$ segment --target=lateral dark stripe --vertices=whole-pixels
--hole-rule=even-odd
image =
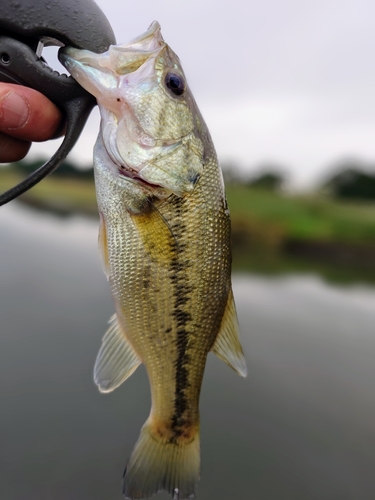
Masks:
[[[173,297],[174,301],[174,306],[172,315],[174,319],[176,327],[176,338],[177,356],[175,366],[175,378],[176,382],[174,404],[174,413],[171,420],[171,426],[176,439],[183,431],[182,427],[187,423],[183,415],[187,409],[187,399],[185,392],[189,385],[188,376],[189,372],[188,367],[190,360],[187,350],[189,339],[189,332],[187,328],[188,324],[192,321],[192,317],[188,309],[191,298],[192,288],[188,283],[187,269],[189,264],[184,258],[184,246],[179,243],[176,246],[176,251],[170,265],[171,276],[171,280],[174,287]],[[172,230],[176,241],[180,243],[186,229],[187,228],[179,216],[173,225]],[[176,212],[180,215],[183,211],[183,205],[186,201],[182,198],[175,198]]]

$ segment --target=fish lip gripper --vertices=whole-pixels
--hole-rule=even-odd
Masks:
[[[90,113],[97,101],[72,78],[52,70],[40,55],[43,46],[53,45],[58,46],[67,45],[90,50],[99,53],[106,51],[110,45],[116,43],[115,36],[107,18],[93,0],[12,0],[2,0],[0,8],[0,81],[28,86],[44,94],[62,110],[66,118],[67,125],[65,138],[52,158],[28,177],[6,192],[0,195],[0,207],[31,188],[59,166],[73,147],[83,129]]]

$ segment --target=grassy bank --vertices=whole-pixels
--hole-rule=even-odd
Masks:
[[[332,280],[351,281],[355,275],[361,280],[375,281],[375,203],[339,202],[329,198],[318,196],[290,196],[238,186],[228,186],[227,195],[232,217],[232,232],[234,256],[234,267],[271,272],[307,271],[311,269]]]
[[[375,244],[375,203],[339,202],[332,199],[316,196],[290,196],[238,186],[228,186],[227,191],[228,203],[231,210],[234,231],[239,232],[243,230],[248,233],[249,238],[255,237],[260,243],[264,242],[266,246],[273,245],[282,245],[289,241],[311,241],[359,244]]]

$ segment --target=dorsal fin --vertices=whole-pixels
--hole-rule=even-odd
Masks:
[[[110,271],[108,251],[106,230],[104,217],[102,213],[99,211],[100,216],[99,233],[98,238],[99,248],[102,258],[104,269],[107,279],[109,279],[109,275]]]
[[[230,290],[219,333],[211,350],[241,376],[246,377],[247,373],[247,369],[242,347],[239,338],[239,328],[232,289]]]
[[[120,385],[134,372],[141,362],[141,361],[126,338],[119,324],[116,314],[110,318],[110,326],[103,338],[101,347],[97,357],[94,369],[94,382],[98,385],[100,392],[111,392]]]

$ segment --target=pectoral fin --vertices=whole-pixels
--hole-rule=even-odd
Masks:
[[[221,327],[219,333],[211,350],[241,376],[246,378],[247,374],[247,369],[242,347],[239,340],[239,329],[233,294],[232,289],[229,294],[226,308],[223,317]]]
[[[100,217],[99,234],[98,238],[99,248],[102,258],[104,269],[107,279],[109,279],[109,263],[108,250],[106,230],[104,216],[100,212]]]
[[[101,347],[96,360],[94,371],[94,382],[98,385],[100,392],[108,393],[112,391],[120,385],[134,372],[141,362],[141,361],[126,338],[118,322],[117,316],[115,314],[110,320],[110,326],[103,338]]]
[[[135,214],[131,214],[132,219],[142,240],[144,246],[151,258],[161,263],[168,264],[177,250],[173,234],[168,224],[156,207],[150,204],[149,209],[145,213]]]

